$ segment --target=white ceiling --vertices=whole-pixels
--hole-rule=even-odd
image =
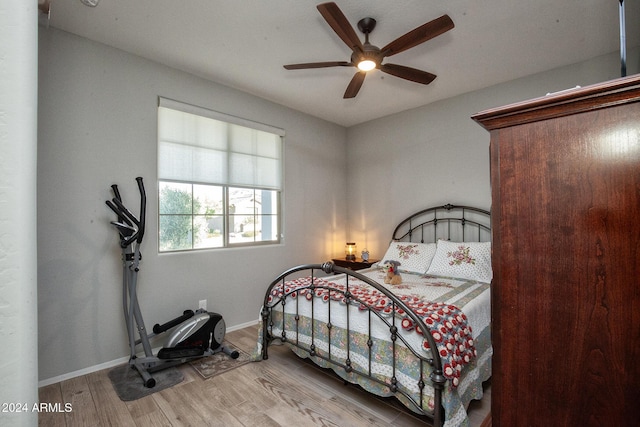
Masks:
[[[492,85],[620,50],[619,1],[608,0],[336,0],[338,5],[358,34],[357,23],[363,17],[378,20],[369,42],[380,47],[420,25],[447,13],[455,23],[454,29],[434,39],[385,60],[435,73],[439,77],[427,86],[403,80],[375,70],[368,75],[357,98],[344,100],[342,96],[356,69],[349,67],[286,71],[283,64],[325,61],[348,61],[351,53],[320,15],[315,6],[323,1],[282,0],[100,0],[96,7],[85,6],[81,0],[50,0],[49,25],[258,96],[344,126],[349,126]],[[627,50],[640,45],[640,1],[626,0],[625,4]]]

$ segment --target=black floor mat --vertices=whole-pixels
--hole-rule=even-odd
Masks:
[[[130,365],[126,364],[115,368],[109,371],[108,375],[116,392],[122,401],[132,401],[152,394],[180,383],[184,378],[182,373],[174,367],[153,373],[152,376],[156,381],[156,385],[150,389],[144,386],[143,381],[137,370],[133,369]]]

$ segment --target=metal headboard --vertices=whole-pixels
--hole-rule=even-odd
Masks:
[[[392,239],[396,241],[405,241],[425,243],[435,242],[439,239],[458,241],[491,241],[491,220],[489,211],[474,207],[446,204],[446,205],[428,208],[413,214],[401,222],[394,231]]]

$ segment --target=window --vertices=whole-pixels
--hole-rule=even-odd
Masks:
[[[282,148],[284,134],[282,130],[167,99],[160,98],[158,112],[159,252],[279,243],[281,234]]]

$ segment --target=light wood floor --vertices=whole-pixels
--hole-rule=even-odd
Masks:
[[[117,396],[107,375],[108,369],[43,387],[39,391],[40,401],[50,403],[72,403],[72,411],[67,413],[40,413],[39,426],[245,426],[423,426],[428,423],[425,418],[416,417],[394,399],[382,399],[375,397],[352,385],[346,385],[331,371],[323,370],[299,358],[284,346],[271,346],[268,360],[257,363],[250,363],[204,381],[189,365],[180,366],[185,378],[179,385],[131,402],[123,402]],[[229,342],[249,353],[254,348],[257,336],[257,327],[249,327],[228,333],[226,337]],[[472,402],[469,411],[471,426],[481,426],[490,411],[490,385],[486,385],[484,399]]]

